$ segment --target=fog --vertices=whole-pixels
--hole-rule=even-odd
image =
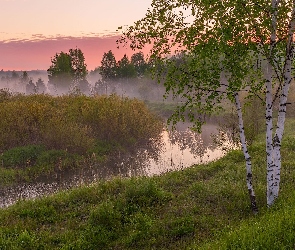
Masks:
[[[40,93],[49,94],[55,96],[80,93],[88,96],[95,95],[105,95],[116,94],[123,97],[137,98],[144,101],[151,101],[160,102],[164,100],[163,96],[165,92],[165,88],[157,83],[156,80],[146,77],[118,79],[114,81],[103,82],[101,76],[98,72],[92,71],[87,75],[86,81],[80,83],[75,85],[69,82],[62,82],[59,86],[50,84],[49,82],[48,75],[46,70],[20,71],[2,71],[0,73],[0,89],[4,89],[13,93],[30,94],[42,94]],[[172,97],[168,99],[172,102]]]

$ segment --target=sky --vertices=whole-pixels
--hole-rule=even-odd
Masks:
[[[118,50],[116,41],[119,37],[121,32],[116,29],[121,26],[125,27],[132,24],[143,17],[151,4],[152,0],[0,0],[0,70],[47,70],[51,64],[51,59],[56,53],[67,52],[72,48],[80,48],[84,54],[88,70],[92,70],[99,66],[104,52],[113,51],[117,60],[121,59],[124,54],[131,56],[133,52],[129,49],[120,47]]]

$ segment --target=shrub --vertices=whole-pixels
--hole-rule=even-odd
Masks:
[[[73,155],[63,150],[58,150],[52,149],[54,150],[49,150],[41,153],[37,159],[36,161],[36,165],[42,166],[43,165],[55,165],[59,164],[64,161],[68,161],[70,160],[74,161],[74,159]]]
[[[23,167],[27,166],[34,165],[38,157],[45,149],[43,146],[37,145],[30,145],[26,146],[13,148],[9,150],[4,152],[0,157],[0,161],[2,166],[6,168],[11,167]]]
[[[43,145],[48,149],[66,150],[73,153],[85,154],[99,142],[108,142],[113,141],[120,145],[131,146],[142,140],[147,140],[151,137],[159,135],[162,129],[162,124],[160,120],[148,111],[144,103],[135,99],[121,98],[115,95],[109,96],[97,96],[93,97],[79,96],[68,96],[54,97],[47,95],[39,95],[25,96],[21,95],[13,96],[7,96],[4,97],[5,101],[0,102],[0,153],[12,148],[30,145]]]

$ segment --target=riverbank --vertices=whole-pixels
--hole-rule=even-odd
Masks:
[[[108,97],[104,96],[87,97],[83,96],[70,96],[54,97],[43,95],[24,96],[20,95],[10,95],[6,92],[0,92],[0,106],[4,119],[0,121],[0,128],[3,132],[0,137],[5,139],[0,144],[0,208],[14,204],[19,199],[32,199],[85,184],[89,184],[102,179],[108,179],[118,176],[128,177],[135,176],[150,176],[189,167],[194,164],[206,163],[220,158],[224,153],[221,148],[215,146],[211,137],[211,133],[217,133],[217,124],[204,124],[201,135],[188,129],[189,123],[179,123],[175,131],[167,131],[160,116],[164,114],[147,109],[143,102],[135,99],[122,98],[114,95]],[[75,134],[73,138],[68,133],[68,129],[79,126],[82,130],[82,136]],[[87,146],[80,152],[72,149],[81,147],[81,141],[76,139],[82,137]],[[56,140],[53,146],[47,140],[49,127],[51,132],[49,138]],[[4,129],[10,131],[15,130],[13,135],[5,134]],[[85,126],[89,134],[83,134]],[[60,118],[63,122],[64,126],[60,126]],[[111,126],[101,126],[109,122]],[[4,128],[3,121],[7,122]],[[59,119],[55,117],[56,112]],[[141,121],[145,122],[144,127]]]
[[[123,98],[115,95],[105,96],[94,96],[90,97],[75,95],[53,97],[48,95],[31,95],[27,96],[19,94],[14,95],[1,89],[0,94],[0,190],[9,187],[25,183],[33,183],[45,178],[52,178],[52,182],[58,180],[53,177],[69,172],[77,173],[91,170],[95,165],[97,169],[118,152],[128,152],[147,142],[152,138],[158,138],[163,130],[163,121],[157,116],[151,113],[143,102],[135,99]]]
[[[295,242],[295,216],[293,212],[295,208],[295,196],[294,192],[295,178],[295,140],[292,131],[295,124],[293,120],[288,122],[282,148],[283,163],[282,168],[282,179],[280,196],[274,207],[267,209],[265,198],[265,163],[263,134],[249,149],[253,162],[254,183],[260,212],[257,216],[253,216],[250,210],[248,195],[245,182],[245,165],[243,155],[240,151],[233,151],[218,161],[205,165],[195,166],[181,171],[168,173],[161,176],[129,178],[117,178],[88,186],[84,186],[39,199],[28,201],[21,201],[10,207],[0,210],[0,249],[7,249],[251,249],[255,248],[266,249],[293,249]]]

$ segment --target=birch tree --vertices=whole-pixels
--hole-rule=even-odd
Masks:
[[[281,158],[280,150],[284,129],[288,92],[294,73],[292,68],[294,48],[293,38],[294,32],[295,0],[225,0],[221,1],[201,0],[153,0],[151,6],[144,17],[125,30],[119,42],[127,44],[134,49],[142,49],[148,44],[150,48],[150,57],[160,65],[153,69],[166,69],[156,76],[165,83],[167,93],[171,92],[176,96],[180,95],[184,101],[171,118],[173,122],[186,119],[192,120],[199,129],[203,122],[201,114],[210,113],[219,108],[223,98],[228,98],[236,105],[239,122],[241,143],[246,162],[247,176],[247,185],[253,212],[257,212],[255,197],[252,180],[251,160],[247,148],[239,97],[239,92],[247,90],[249,94],[256,95],[264,93],[265,100],[267,179],[267,205],[271,206],[278,196],[280,180]],[[273,110],[274,102],[279,99],[279,106],[276,129],[273,133]],[[167,59],[172,53],[185,55],[185,61],[180,64],[175,60]],[[254,67],[258,60],[261,67]],[[197,111],[197,117],[193,111]],[[185,117],[185,110],[188,115]]]

